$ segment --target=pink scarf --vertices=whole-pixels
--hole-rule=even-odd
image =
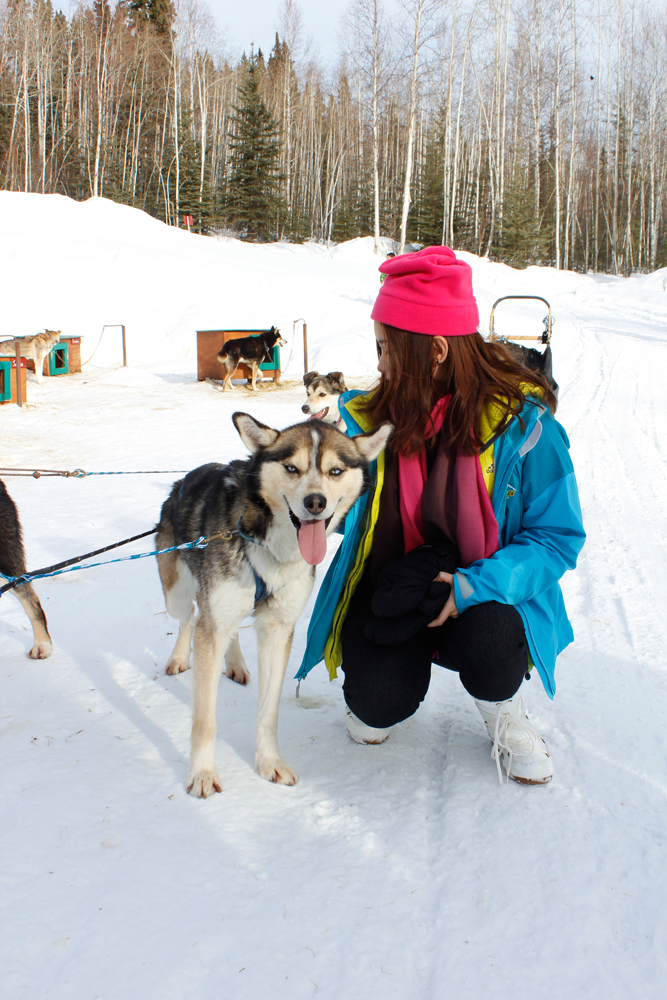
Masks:
[[[440,529],[458,545],[461,557],[461,564],[464,568],[474,561],[491,556],[498,548],[498,526],[484,480],[479,455],[448,454],[447,448],[439,447],[430,477],[427,470],[426,449],[408,458],[399,455],[399,480],[400,508],[406,554],[425,542],[422,502],[428,481],[431,486],[428,502],[430,522]],[[432,412],[432,431],[429,437],[438,434],[442,427],[451,396],[439,399]]]

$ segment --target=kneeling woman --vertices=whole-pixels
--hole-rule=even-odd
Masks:
[[[379,270],[386,275],[373,310],[381,383],[369,393],[347,392],[338,404],[349,434],[365,433],[384,420],[392,420],[396,430],[377,462],[374,483],[345,519],[345,536],[322,585],[311,621],[300,679],[324,657],[332,677],[342,664],[348,728],[357,742],[378,743],[387,738],[392,727],[414,713],[428,690],[432,661],[456,671],[478,707],[491,739],[500,777],[500,759],[509,777],[531,785],[550,781],[554,768],[544,739],[529,724],[518,690],[533,665],[552,698],[556,657],[574,638],[558,582],[566,570],[574,567],[585,538],[567,435],[554,416],[557,401],[547,381],[514,362],[501,344],[485,342],[477,331],[479,320],[470,266],[445,247],[433,247],[386,261]]]

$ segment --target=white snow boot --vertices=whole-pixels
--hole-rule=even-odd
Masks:
[[[384,742],[394,727],[382,728],[374,728],[366,725],[352,713],[350,709],[346,706],[345,712],[346,716],[346,723],[349,734],[354,741],[361,744],[379,744]]]
[[[502,702],[474,701],[485,722],[487,731],[493,743],[492,756],[497,765],[499,780],[502,785],[503,779],[500,761],[502,759],[508,778],[524,784],[542,784],[550,781],[555,770],[545,740],[531,727],[524,709],[521,697],[516,693],[512,698]]]

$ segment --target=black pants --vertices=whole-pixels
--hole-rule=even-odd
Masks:
[[[501,701],[512,697],[519,688],[528,666],[527,646],[522,619],[514,607],[494,602],[473,606],[457,618],[450,618],[440,627],[423,629],[409,641],[391,646],[379,646],[365,637],[364,628],[370,614],[371,585],[366,575],[353,596],[342,634],[343,670],[345,674],[343,689],[347,705],[356,716],[367,725],[379,728],[389,727],[412,716],[428,691],[433,660],[444,667],[457,671],[466,690],[478,700]]]

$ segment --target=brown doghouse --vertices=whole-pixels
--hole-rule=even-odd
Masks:
[[[244,330],[219,330],[197,331],[197,374],[200,381],[207,379],[221,380],[224,374],[224,370],[217,358],[218,353],[227,341],[264,333],[270,330],[248,329]],[[266,362],[260,365],[260,379],[268,378],[276,382],[280,381],[280,365],[278,360],[278,364]],[[250,379],[252,375],[251,366],[240,363],[233,377],[237,379]],[[274,352],[274,360],[279,357],[279,347],[275,347]]]

